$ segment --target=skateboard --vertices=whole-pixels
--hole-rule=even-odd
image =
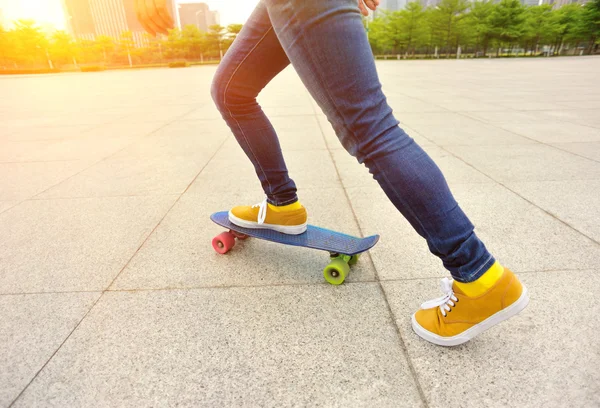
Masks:
[[[238,226],[230,222],[227,211],[213,213],[210,217],[212,221],[228,230],[213,238],[212,245],[215,251],[220,254],[224,254],[230,251],[235,245],[236,239],[241,240],[252,237],[282,244],[317,249],[329,252],[330,256],[330,263],[324,268],[323,273],[327,282],[336,285],[342,284],[350,272],[350,266],[356,264],[360,254],[372,248],[379,241],[379,234],[363,238],[353,236],[311,225],[307,225],[307,229],[304,233],[297,235],[291,235],[267,229],[251,229]]]

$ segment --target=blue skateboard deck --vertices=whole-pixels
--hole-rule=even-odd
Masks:
[[[298,235],[291,235],[267,229],[249,229],[238,226],[230,222],[228,216],[228,211],[216,212],[210,216],[211,220],[220,226],[245,235],[287,245],[304,247],[327,251],[333,254],[341,254],[350,256],[359,254],[368,250],[374,246],[379,240],[379,235],[375,235],[364,238],[357,237],[326,229],[311,225],[307,225],[307,231]]]

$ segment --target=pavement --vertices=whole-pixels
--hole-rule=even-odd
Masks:
[[[250,239],[239,244],[227,255],[216,254],[209,243],[222,229],[208,220],[211,212],[262,201],[263,194],[252,168],[210,100],[209,89],[215,66],[0,78],[0,267],[0,407],[204,406],[477,407],[591,407],[600,405],[600,117],[599,57],[458,61],[382,61],[377,64],[387,97],[406,131],[424,147],[443,170],[458,201],[475,224],[477,233],[500,261],[518,273],[530,292],[531,302],[521,314],[459,347],[441,348],[421,340],[411,331],[410,316],[422,302],[440,295],[437,281],[447,273],[385,196],[366,170],[344,151],[328,123],[291,68],[281,73],[258,98],[279,133],[290,171],[312,223],[356,235],[381,234],[381,242],[360,260],[343,286],[326,285],[321,272],[328,261],[326,253]]]

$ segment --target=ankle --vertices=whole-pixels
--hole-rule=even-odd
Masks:
[[[289,204],[281,206],[277,206],[270,203],[268,203],[268,208],[273,211],[277,212],[281,212],[297,210],[302,208],[301,202],[297,201],[296,202]]]
[[[476,297],[481,295],[496,284],[502,276],[504,272],[504,268],[497,260],[488,270],[475,281],[466,283],[459,282],[455,282],[458,288],[466,295],[470,297]]]

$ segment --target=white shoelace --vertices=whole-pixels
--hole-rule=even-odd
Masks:
[[[267,209],[268,205],[267,203],[267,199],[265,196],[265,199],[260,203],[258,203],[252,206],[252,208],[259,207],[258,217],[258,221],[257,219],[259,225],[264,223],[264,221],[266,218]]]
[[[443,278],[441,281],[441,289],[444,294],[442,297],[427,301],[421,305],[421,309],[429,309],[434,307],[439,306],[440,310],[444,317],[446,316],[447,312],[451,310],[451,306],[453,307],[458,300],[454,293],[452,289],[453,279]]]

